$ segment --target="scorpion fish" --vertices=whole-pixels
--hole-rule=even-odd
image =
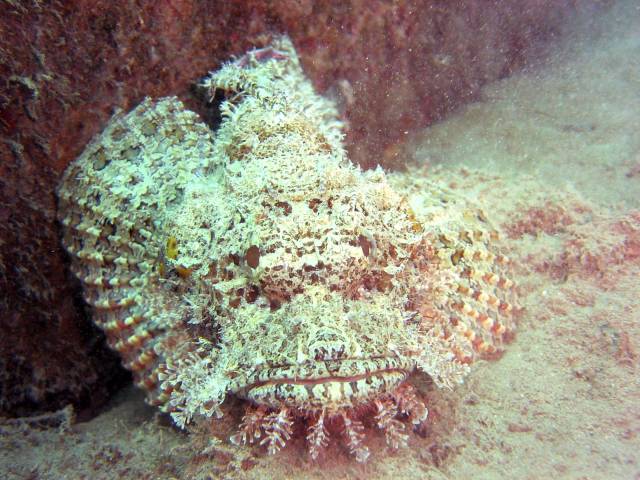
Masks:
[[[509,259],[496,248],[499,236],[483,213],[433,187],[417,215],[406,197],[392,187],[382,169],[363,171],[349,162],[343,144],[343,127],[334,103],[318,95],[305,77],[292,43],[284,36],[265,49],[255,50],[222,66],[200,83],[212,99],[221,97],[219,126],[210,127],[174,97],[144,100],[128,114],[119,112],[66,170],[58,189],[59,217],[72,272],[79,278],[94,320],[152,404],[169,413],[176,425],[184,429],[220,418],[224,400],[236,396],[247,408],[231,443],[259,445],[274,454],[301,430],[314,460],[335,436],[360,463],[368,459],[367,431],[380,429],[391,449],[407,446],[410,430],[424,425],[430,415],[424,398],[410,380],[416,375],[427,375],[437,387],[450,387],[462,381],[476,359],[498,356],[514,329],[515,287],[508,277]]]

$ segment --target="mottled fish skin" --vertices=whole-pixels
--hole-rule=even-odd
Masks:
[[[63,244],[71,256],[71,269],[83,284],[85,300],[93,309],[93,318],[153,404],[170,413],[180,428],[221,415],[220,404],[231,394],[247,400],[249,406],[234,442],[262,444],[272,453],[286,444],[295,422],[306,422],[310,455],[315,459],[328,442],[328,423],[339,424],[346,444],[358,462],[368,459],[362,424],[363,415],[372,415],[393,449],[407,444],[403,417],[416,426],[427,421],[428,410],[407,379],[415,371],[429,375],[439,387],[460,383],[476,358],[498,355],[513,330],[515,289],[507,274],[509,260],[496,249],[498,235],[481,212],[434,184],[428,205],[414,206],[390,186],[382,170],[363,172],[348,162],[342,144],[342,128],[334,104],[316,94],[304,75],[289,39],[280,37],[272,46],[247,54],[210,75],[203,85],[212,95],[223,90],[227,99],[219,106],[224,120],[215,133],[175,98],[146,99],[129,114],[118,114],[67,169],[59,188],[59,218],[64,228]]]

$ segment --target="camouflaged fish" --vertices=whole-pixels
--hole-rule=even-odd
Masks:
[[[495,250],[496,235],[482,215],[460,203],[444,201],[436,187],[425,214],[418,218],[405,198],[390,187],[382,169],[364,172],[349,163],[342,145],[342,128],[334,104],[316,94],[304,75],[289,39],[281,38],[270,47],[252,51],[207,77],[203,88],[226,97],[220,106],[222,121],[215,133],[175,98],[146,99],[129,114],[117,114],[104,130],[68,168],[59,188],[59,217],[64,229],[63,243],[71,257],[71,268],[81,281],[94,318],[152,403],[169,414],[182,429],[196,422],[210,422],[222,414],[220,406],[229,395],[246,400],[247,411],[232,442],[261,444],[272,454],[285,445],[298,425],[305,433],[311,457],[315,459],[332,437],[341,439],[358,462],[368,458],[364,423],[381,428],[391,449],[406,445],[410,428],[428,422],[428,409],[408,377],[416,372],[430,376],[438,387],[460,383],[475,359],[496,354],[513,328],[514,287],[504,273],[509,260]]]

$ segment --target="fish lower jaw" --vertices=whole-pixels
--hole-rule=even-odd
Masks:
[[[245,396],[250,402],[237,432],[230,439],[233,444],[256,444],[266,447],[269,454],[274,454],[286,445],[296,432],[304,433],[308,451],[314,461],[332,440],[344,444],[357,461],[364,462],[369,458],[370,452],[367,445],[368,429],[373,428],[383,431],[388,448],[395,449],[407,446],[411,426],[418,428],[428,420],[428,409],[418,393],[406,379],[410,372],[400,370],[394,371],[379,371],[356,378],[342,378],[332,377],[301,380],[283,379],[278,383],[273,382],[250,387]],[[283,397],[287,392],[292,393],[291,397]]]

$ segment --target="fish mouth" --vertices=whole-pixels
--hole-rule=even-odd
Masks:
[[[337,435],[342,438],[342,443],[359,463],[366,461],[370,454],[369,448],[366,444],[367,428],[374,427],[384,432],[387,445],[394,450],[407,446],[409,437],[405,423],[416,428],[428,420],[428,410],[419,394],[407,378],[416,368],[415,363],[411,358],[382,358],[332,360],[318,361],[297,365],[263,368],[248,377],[249,381],[237,386],[236,394],[250,401],[237,431],[229,440],[235,445],[258,444],[266,447],[268,453],[274,454],[286,445],[296,431],[304,430],[310,456],[314,461],[330,442],[330,437]],[[370,426],[365,428],[365,421]]]
[[[380,358],[325,360],[293,365],[262,368],[247,377],[233,389],[238,396],[254,403],[272,408],[295,408],[305,410],[336,410],[366,402],[395,390],[410,374],[415,368],[415,363],[410,359],[387,357]]]

